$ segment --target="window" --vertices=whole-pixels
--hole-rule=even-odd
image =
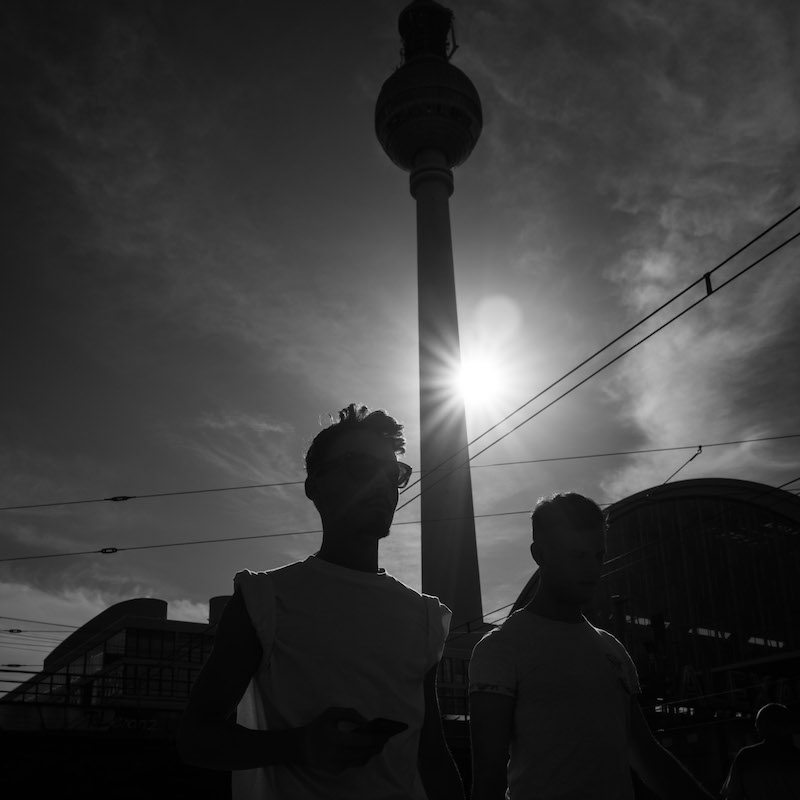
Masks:
[[[441,660],[440,667],[440,678],[443,683],[452,683],[453,681],[452,658],[446,657]]]
[[[732,634],[729,632],[706,628],[707,627],[698,627],[689,629],[689,633],[695,634],[709,638],[728,639]]]
[[[108,639],[105,644],[105,651],[108,656],[119,656],[124,655],[126,642],[126,630],[121,630]]]
[[[774,639],[767,638],[759,636],[752,636],[747,640],[749,644],[754,644],[760,646],[775,648],[782,648],[785,642]]]
[[[102,669],[104,661],[104,645],[100,644],[88,652],[86,656],[86,670],[87,674],[94,674]]]
[[[174,671],[174,694],[178,697],[188,697],[191,687],[190,670],[179,668]]]

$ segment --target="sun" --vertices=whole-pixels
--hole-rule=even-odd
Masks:
[[[456,376],[456,387],[466,406],[473,410],[484,410],[496,404],[504,395],[506,388],[503,372],[495,361],[486,356],[464,357]]]

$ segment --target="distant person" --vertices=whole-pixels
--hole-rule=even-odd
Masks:
[[[579,494],[567,493],[540,500],[532,513],[533,541],[530,551],[539,568],[540,582],[536,596],[523,608],[511,615],[501,628],[488,633],[474,648],[469,671],[473,782],[472,800],[633,800],[631,767],[659,797],[686,800],[711,797],[653,737],[638,704],[639,683],[635,667],[623,645],[612,635],[591,625],[582,613],[598,585],[605,555],[606,519],[597,504]]]
[[[793,735],[800,732],[797,720],[785,705],[771,702],[758,710],[755,722],[756,730],[762,741],[751,746],[744,747],[736,754],[720,795],[728,800],[797,800],[800,796],[800,751],[794,744]]]
[[[389,534],[400,488],[406,484],[412,469],[396,459],[406,449],[402,425],[384,412],[352,404],[340,412],[338,421],[318,434],[307,451],[305,492],[320,514],[323,531],[321,550],[304,560],[268,572],[238,572],[234,579],[235,591],[220,620],[214,648],[193,689],[177,740],[184,761],[203,767],[233,771],[233,797],[237,800],[316,800],[321,798],[379,800],[460,800],[464,795],[460,777],[444,739],[436,692],[435,677],[450,622],[450,611],[435,598],[417,593],[378,567],[378,542]]]

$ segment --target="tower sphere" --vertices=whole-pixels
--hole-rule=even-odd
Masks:
[[[403,63],[384,83],[376,103],[375,118],[376,135],[386,153],[397,166],[409,171],[413,169],[416,156],[422,151],[431,149],[443,152],[450,168],[462,164],[472,152],[482,129],[482,109],[477,91],[468,77],[448,61],[447,44],[452,28],[452,12],[432,0],[414,0],[400,15],[398,27],[403,40]]]

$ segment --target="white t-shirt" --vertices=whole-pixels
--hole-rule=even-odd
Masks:
[[[800,751],[790,743],[776,744],[762,742],[741,749],[735,757],[726,780],[721,791],[721,796],[730,800],[796,800],[800,795]]]
[[[335,775],[294,765],[279,765],[233,772],[233,800],[352,800],[359,797],[374,800],[424,800],[426,796],[417,767],[418,745],[425,710],[424,675],[440,660],[452,613],[434,597],[422,595],[382,571],[374,574],[349,569],[312,557],[269,572],[239,572],[234,578],[262,647],[263,659],[238,707],[237,722],[250,729],[284,729],[306,725],[329,707],[352,707],[367,718],[383,717],[406,722],[410,728],[389,740],[381,753],[363,766]]]
[[[633,792],[628,757],[631,696],[640,691],[636,669],[623,645],[612,635],[591,625],[587,620],[573,624],[546,619],[523,609],[512,615],[501,628],[488,633],[474,648],[469,668],[470,692],[492,692],[516,698],[509,763],[507,799],[513,800],[633,800]]]

